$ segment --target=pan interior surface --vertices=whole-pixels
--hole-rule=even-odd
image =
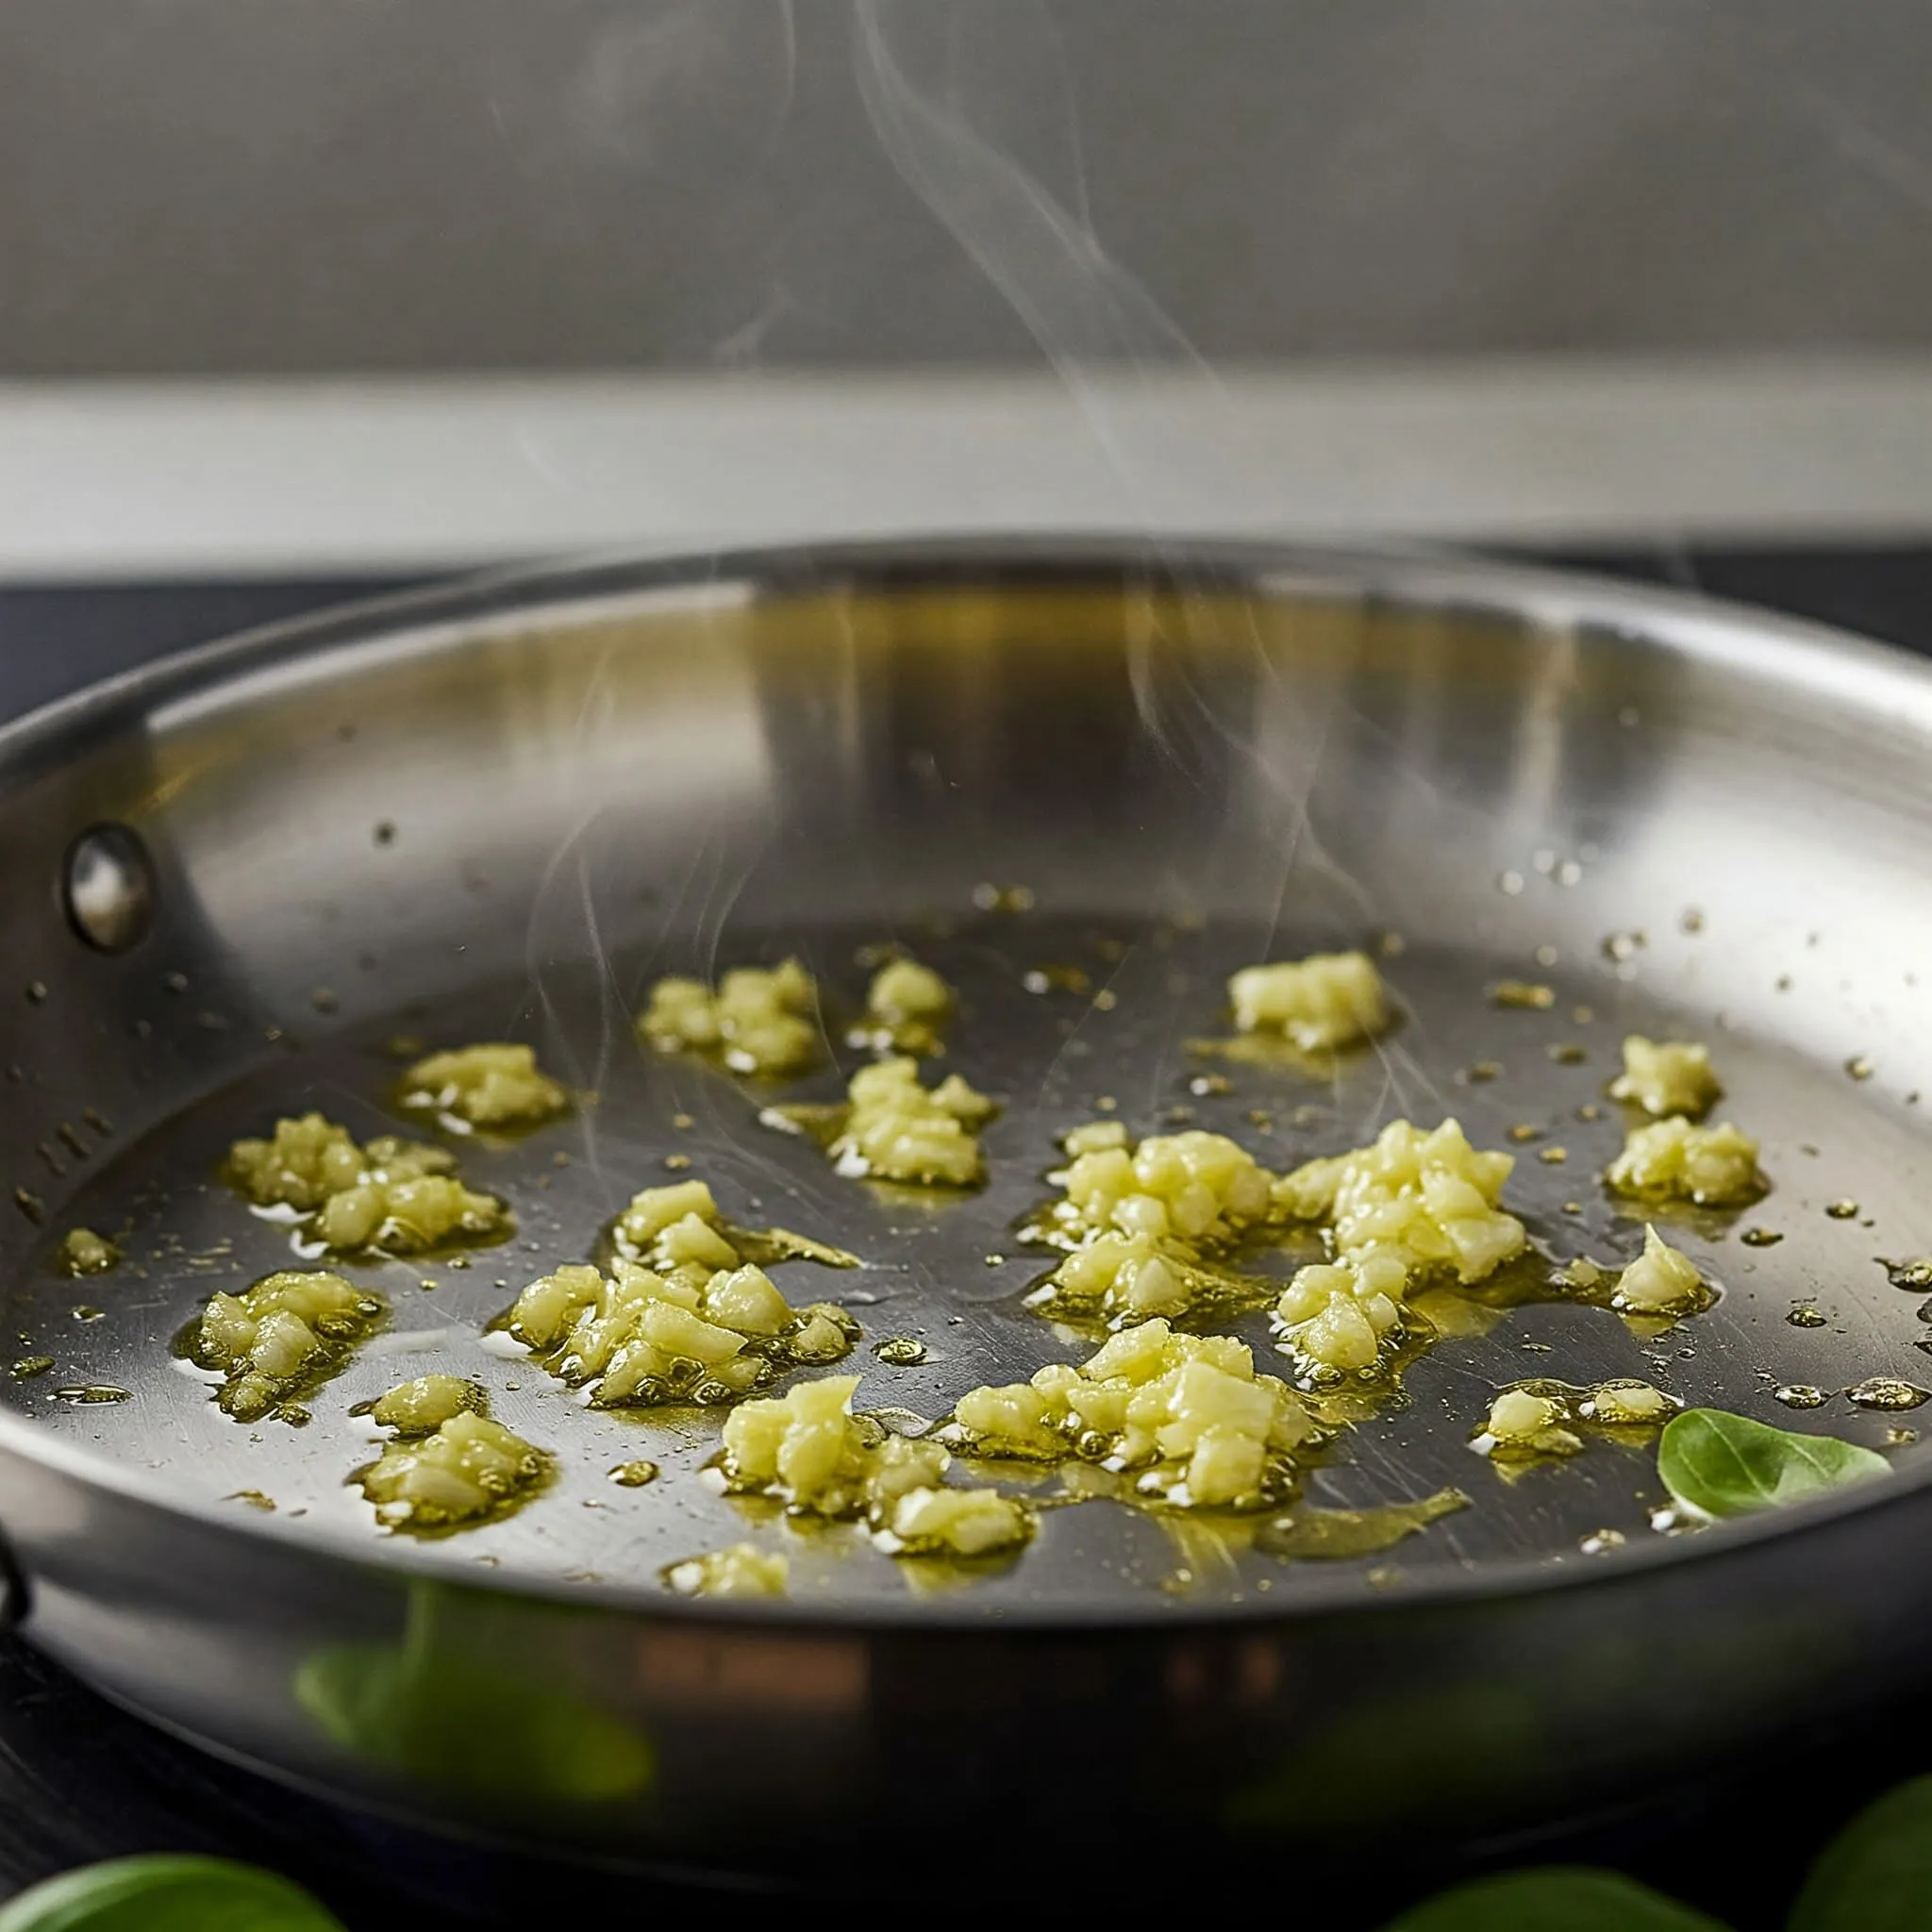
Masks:
[[[1913,1412],[1861,1408],[1846,1392],[1874,1376],[1932,1383],[1918,1305],[1883,1265],[1932,1250],[1920,1082],[1928,1067],[1925,761],[1932,700],[1913,668],[1684,608],[1636,625],[1556,593],[1486,602],[1480,569],[1366,581],[1341,564],[1268,573],[1207,562],[1177,579],[1097,562],[1052,571],[944,567],[614,587],[441,621],[399,620],[231,652],[60,725],[21,752],[4,806],[11,902],[28,908],[8,1033],[8,1318],[18,1357],[54,1362],[0,1391],[38,1430],[148,1475],[173,1497],[376,1558],[390,1546],[349,1477],[379,1446],[354,1408],[407,1376],[446,1372],[484,1382],[498,1418],[558,1457],[558,1479],[521,1514],[426,1547],[450,1573],[658,1588],[664,1565],[745,1538],[789,1555],[794,1600],[1127,1618],[1388,1593],[1504,1561],[1614,1567],[1660,1535],[1653,1442],[1631,1439],[1510,1475],[1469,1445],[1498,1389],[1530,1378],[1643,1378],[1675,1397],[1882,1447],[1911,1480]],[[1368,1508],[1459,1489],[1471,1505],[1390,1550],[1327,1562],[1270,1555],[1254,1518],[1149,1512],[1101,1497],[1050,1507],[1022,1558],[974,1574],[890,1561],[855,1528],[798,1525],[707,1485],[719,1412],[595,1410],[484,1331],[535,1275],[583,1258],[635,1190],[702,1177],[735,1222],[781,1224],[861,1256],[858,1274],[786,1266],[788,1298],[840,1300],[861,1324],[857,1406],[933,1423],[964,1392],[1090,1350],[1022,1305],[1053,1256],[1018,1239],[1068,1128],[1109,1117],[1137,1136],[1195,1125],[1228,1134],[1275,1171],[1363,1142],[1391,1119],[1459,1119],[1475,1143],[1517,1155],[1507,1195],[1546,1263],[1629,1260],[1643,1220],[1600,1182],[1632,1118],[1606,1094],[1626,1032],[1706,1041],[1726,1088],[1720,1112],[1759,1140],[1772,1193],[1742,1213],[1658,1219],[1723,1294],[1712,1310],[1661,1332],[1557,1294],[1432,1302],[1446,1331],[1313,1469],[1295,1508]],[[511,1141],[458,1143],[466,1179],[514,1205],[516,1238],[462,1256],[344,1269],[389,1299],[393,1319],[312,1402],[307,1426],[230,1422],[171,1346],[207,1297],[295,1262],[288,1229],[251,1214],[217,1174],[227,1143],[314,1108],[358,1135],[420,1131],[389,1111],[400,1036],[432,1047],[523,1039],[583,1097],[571,1117]],[[983,1191],[941,1198],[841,1178],[810,1142],[758,1124],[771,1101],[829,1101],[866,1056],[839,1041],[885,945],[904,946],[958,989],[943,1070],[1000,1098]],[[631,1026],[654,979],[798,957],[820,978],[837,1065],[774,1088],[640,1048]],[[1239,965],[1362,944],[1375,950],[1402,1018],[1385,1039],[1323,1073],[1203,1052],[1229,1030],[1224,984]],[[154,864],[154,927],[120,953],[75,933],[57,891],[70,841],[100,823],[131,827]],[[123,1267],[74,1280],[52,1263],[75,1224],[116,1240]],[[1231,1323],[1265,1371],[1290,1373],[1257,1315]],[[633,1490],[609,1472],[643,1457],[663,1474]],[[892,1367],[874,1347],[906,1337],[925,1358]],[[1536,1006],[1496,1004],[1501,981],[1541,987]],[[1058,1484],[1006,1469],[999,1481],[1046,1498]]]

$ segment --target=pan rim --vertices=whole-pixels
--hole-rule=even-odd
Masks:
[[[1636,644],[1662,641],[1691,660],[1761,682],[1822,691],[1932,734],[1932,666],[1899,646],[1712,597],[1415,544],[977,531],[700,550],[631,550],[489,571],[352,602],[192,646],[59,698],[0,726],[0,789],[90,735],[286,661],[312,659],[382,637],[512,621],[540,609],[562,614],[740,585],[754,598],[848,588],[886,591],[969,580],[1073,586],[1100,577],[1210,582],[1271,595],[1291,584],[1328,581],[1343,595],[1511,619],[1537,628],[1594,627]],[[747,1603],[682,1597],[660,1585],[484,1571],[432,1545],[391,1537],[360,1548],[345,1531],[235,1514],[172,1490],[166,1479],[47,1432],[24,1412],[0,1407],[0,1452],[71,1482],[250,1544],[263,1537],[313,1562],[652,1621],[790,1631],[1131,1637],[1274,1627],[1522,1598],[1550,1591],[1633,1584],[1660,1566],[1709,1565],[1839,1520],[1904,1507],[1932,1484],[1932,1457],[1886,1484],[1873,1483],[1572,1564],[1527,1557],[1405,1577],[1395,1591],[1377,1587],[1357,1569],[1301,1579],[1293,1598],[1198,1605],[1149,1593],[1147,1603],[1106,1607],[859,1597],[836,1605],[781,1599]]]

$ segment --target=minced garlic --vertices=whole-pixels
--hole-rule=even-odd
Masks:
[[[864,1015],[848,1035],[849,1043],[879,1051],[930,1057],[941,1051],[941,1029],[955,1006],[953,991],[939,974],[910,958],[892,959],[878,970],[870,986]]]
[[[465,1188],[457,1176],[455,1158],[442,1149],[385,1136],[359,1146],[342,1126],[315,1112],[277,1121],[272,1140],[240,1140],[229,1149],[227,1177],[258,1207],[285,1208],[317,1248],[339,1252],[367,1249],[400,1255],[416,1253],[452,1241],[498,1238],[513,1231],[513,1219],[503,1201]]]
[[[1231,1247],[1268,1212],[1270,1177],[1237,1142],[1199,1129],[1131,1142],[1123,1123],[1104,1120],[1076,1128],[1063,1138],[1069,1164],[1050,1176],[1064,1191],[1024,1233],[1072,1251],[1031,1298],[1031,1305],[1058,1312],[1121,1323],[1181,1314],[1203,1301],[1227,1297],[1242,1287],[1237,1278],[1209,1265],[1209,1257]]]
[[[1274,1190],[1274,1209],[1291,1220],[1326,1223],[1337,1257],[1358,1266],[1374,1258],[1393,1257],[1412,1275],[1445,1271],[1465,1286],[1483,1280],[1525,1249],[1524,1224],[1498,1206],[1503,1186],[1513,1170],[1513,1156],[1473,1149],[1457,1122],[1450,1120],[1428,1131],[1404,1120],[1391,1124],[1372,1144],[1341,1156],[1315,1159],[1278,1179]]]
[[[1062,1315],[1099,1317],[1116,1324],[1158,1316],[1176,1316],[1231,1285],[1228,1279],[1198,1265],[1175,1243],[1144,1235],[1097,1234],[1064,1258],[1028,1300],[1029,1305]]]
[[[370,1405],[366,1411],[378,1425],[394,1430],[399,1437],[428,1435],[459,1413],[466,1412],[488,1414],[488,1393],[475,1382],[446,1374],[433,1374],[417,1377],[394,1387]]]
[[[1656,1430],[1681,1407],[1674,1398],[1640,1379],[1612,1379],[1585,1389],[1552,1380],[1535,1380],[1500,1391],[1471,1445],[1479,1453],[1504,1462],[1576,1455],[1586,1446],[1579,1428],[1617,1433]]]
[[[565,1111],[571,1103],[568,1089],[538,1069],[533,1049],[525,1043],[485,1042],[430,1055],[412,1065],[403,1077],[400,1104],[406,1108],[433,1114],[446,1128],[462,1133],[475,1127],[518,1127],[537,1124]]]
[[[1275,1306],[1276,1327],[1306,1372],[1318,1375],[1371,1370],[1401,1335],[1401,1303],[1417,1277],[1446,1271],[1466,1285],[1485,1278],[1527,1244],[1523,1224],[1497,1206],[1513,1157],[1474,1150],[1453,1120],[1431,1131],[1396,1122],[1372,1145],[1274,1177],[1231,1139],[1196,1129],[1132,1143],[1120,1122],[1092,1123],[1065,1137],[1070,1164],[1053,1176],[1065,1191],[1024,1233],[1073,1250],[1031,1298],[1034,1306],[1121,1323],[1185,1313],[1204,1302],[1251,1296],[1255,1285],[1214,1262],[1252,1232],[1284,1222],[1326,1222],[1336,1260],[1300,1271]]]
[[[1758,1144],[1731,1123],[1701,1127],[1679,1114],[1632,1129],[1624,1148],[1606,1173],[1607,1183],[1617,1191],[1718,1207],[1746,1205],[1761,1196],[1766,1185],[1757,1167]]]
[[[386,1528],[424,1534],[464,1527],[508,1513],[542,1486],[554,1467],[548,1455],[500,1424],[465,1407],[427,1434],[392,1441],[378,1459],[353,1477],[375,1507],[378,1522]]]
[[[1707,1048],[1701,1043],[1655,1041],[1633,1034],[1623,1041],[1624,1071],[1608,1089],[1612,1097],[1637,1104],[1653,1116],[1681,1115],[1690,1119],[1700,1118],[1724,1091],[1711,1067]]]
[[[810,1132],[823,1141],[840,1174],[922,1185],[975,1187],[985,1174],[976,1130],[996,1111],[996,1104],[954,1074],[931,1090],[919,1084],[917,1060],[900,1056],[859,1070],[849,1082],[847,1103],[841,1107],[778,1107],[766,1109],[760,1117],[764,1124],[790,1132]]]
[[[1691,1314],[1707,1305],[1711,1299],[1692,1261],[1664,1241],[1654,1227],[1646,1223],[1643,1252],[1620,1274],[1609,1305],[1621,1312],[1650,1315]]]
[[[653,987],[648,1008],[637,1021],[638,1037],[661,1053],[692,1052],[720,1058],[736,1073],[779,1078],[805,1072],[820,1062],[823,1047],[815,982],[799,961],[790,958],[774,969],[741,968],[726,972],[714,990],[696,978],[666,977]]]
[[[1273,1317],[1285,1346],[1304,1370],[1320,1375],[1323,1372],[1359,1373],[1375,1368],[1385,1348],[1401,1338],[1403,1306],[1411,1274],[1402,1259],[1391,1254],[1370,1254],[1356,1263],[1345,1259],[1300,1268],[1276,1304]]]
[[[1305,1053],[1341,1047],[1374,1037],[1387,1027],[1390,1016],[1383,983],[1373,961],[1359,950],[1244,968],[1233,974],[1227,985],[1237,1028],[1243,1033],[1277,1031]]]
[[[1594,1386],[1578,1406],[1579,1418],[1606,1427],[1647,1427],[1660,1424],[1675,1413],[1680,1406],[1673,1397],[1640,1380],[1622,1378]]]
[[[219,1292],[210,1297],[192,1343],[192,1358],[201,1367],[223,1372],[226,1379],[216,1399],[225,1412],[240,1421],[255,1421],[297,1395],[308,1392],[341,1369],[357,1344],[377,1327],[387,1311],[383,1299],[332,1273],[282,1271],[258,1281],[239,1295]]]
[[[117,1266],[122,1258],[119,1249],[111,1242],[86,1227],[75,1227],[70,1231],[61,1242],[58,1255],[58,1265],[67,1274],[84,1276],[106,1273]]]
[[[1064,1190],[1063,1198],[1052,1206],[1041,1233],[1058,1245],[1077,1245],[1105,1231],[1155,1240],[1171,1237],[1196,1249],[1225,1248],[1270,1213],[1270,1175],[1237,1143],[1222,1135],[1192,1129],[1170,1136],[1150,1136],[1130,1149],[1124,1126],[1109,1121],[1076,1129],[1064,1142],[1074,1159],[1053,1177]]]
[[[959,1488],[927,1485],[908,1490],[894,1500],[874,1538],[880,1547],[893,1556],[974,1557],[1009,1551],[1029,1540],[1036,1524],[1027,1505],[990,1488]]]
[[[749,1542],[742,1542],[669,1566],[663,1574],[665,1584],[679,1594],[747,1598],[776,1598],[786,1595],[789,1583],[789,1559],[781,1553],[764,1553]]]
[[[862,1518],[889,1554],[976,1557],[1016,1548],[1033,1536],[1036,1521],[1029,1506],[991,1489],[949,1490],[941,1482],[951,1458],[939,1441],[901,1438],[867,1417],[854,1416],[849,1406],[859,1377],[835,1376],[802,1382],[781,1398],[749,1401],[727,1417],[718,1466],[729,1491],[777,1497],[798,1513],[833,1519]]]
[[[783,1229],[741,1229],[724,1221],[707,1182],[692,1180],[641,1191],[632,1198],[611,1231],[615,1251],[625,1259],[644,1262],[658,1273],[702,1287],[711,1274],[755,1261],[764,1265],[797,1258],[843,1269],[860,1266],[858,1257]]]
[[[850,1315],[827,1303],[793,1309],[759,1266],[711,1267],[701,1257],[681,1261],[666,1274],[619,1257],[609,1276],[591,1266],[565,1265],[525,1287],[501,1324],[553,1374],[572,1386],[590,1386],[594,1407],[607,1407],[680,1403],[724,1404],[768,1384],[791,1366],[829,1362],[848,1354],[860,1330]]]
[[[1260,1507],[1285,1493],[1291,1480],[1293,1453],[1315,1439],[1317,1426],[1297,1395],[1276,1377],[1255,1374],[1251,1350],[1230,1337],[1176,1334],[1164,1320],[1153,1319],[1116,1334],[1081,1366],[1049,1365],[1025,1383],[974,1390],[958,1401],[944,1436],[972,1455],[1055,1461],[1078,1458],[1133,1474],[1136,1497],[1178,1507]]]
[[[1559,1397],[1519,1388],[1504,1391],[1495,1399],[1474,1443],[1480,1452],[1500,1459],[1577,1455],[1584,1446],[1581,1437],[1565,1425],[1570,1417],[1569,1407]]]

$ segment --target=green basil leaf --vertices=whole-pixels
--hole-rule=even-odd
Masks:
[[[154,1854],[121,1858],[70,1872],[29,1890],[0,1908],[0,1932],[344,1932],[340,1921],[300,1889],[275,1874],[221,1858]]]
[[[1802,1890],[1789,1923],[1788,1932],[1920,1932],[1932,1924],[1932,1777],[1921,1777],[1894,1790],[1860,1814],[1822,1852]]]
[[[1481,1879],[1457,1887],[1411,1909],[1390,1924],[1384,1932],[1727,1932],[1720,1923],[1615,1873],[1587,1868],[1549,1867]]]
[[[1789,1432],[1735,1413],[1700,1407],[1678,1414],[1664,1428],[1658,1445],[1658,1474],[1672,1495],[1686,1509],[1712,1518],[1725,1518],[1787,1504],[1804,1496],[1885,1474],[1890,1466],[1877,1452],[1836,1438]]]

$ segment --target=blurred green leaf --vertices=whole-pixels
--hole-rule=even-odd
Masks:
[[[1269,1832],[1286,1826],[1346,1833],[1374,1819],[1374,1831],[1425,1817],[1437,1824],[1458,1821],[1465,1806],[1478,1812],[1510,1794],[1536,1787],[1548,1774],[1552,1750],[1547,1726],[1533,1698],[1498,1680],[1394,1698],[1366,1695],[1347,1707],[1333,1724],[1303,1739],[1285,1761],[1230,1802],[1230,1822],[1238,1830]]]
[[[344,1932],[339,1921],[308,1894],[285,1879],[251,1867],[212,1857],[158,1855],[122,1858],[74,1871],[37,1886],[0,1908],[0,1932]]]
[[[1439,1895],[1392,1921],[1384,1932],[1726,1932],[1721,1924],[1617,1874],[1594,1869],[1550,1867],[1480,1879]]]
[[[1789,1932],[1925,1932],[1932,1924],[1932,1777],[1921,1777],[1895,1789],[1858,1815],[1817,1859],[1789,1920]]]
[[[654,1770],[650,1746],[637,1731],[572,1696],[529,1682],[487,1660],[407,1643],[326,1649],[303,1663],[294,1681],[296,1699],[331,1738],[367,1761],[453,1790],[502,1799],[611,1800],[644,1788]]]

